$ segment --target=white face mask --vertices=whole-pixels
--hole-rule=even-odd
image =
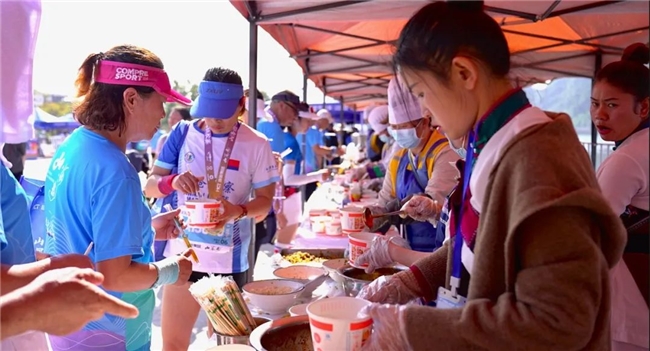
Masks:
[[[447,135],[443,133],[447,138],[448,139],[450,148],[459,155],[462,159],[466,159],[466,149],[463,145],[465,140],[465,137],[464,137],[460,147],[458,147],[454,146],[452,141]]]
[[[389,142],[391,137],[389,135],[385,134],[381,134],[380,136],[379,134],[379,138],[382,142],[387,143]]]

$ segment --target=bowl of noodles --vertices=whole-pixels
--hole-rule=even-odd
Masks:
[[[275,314],[286,313],[289,308],[294,305],[296,297],[304,290],[304,284],[297,281],[286,279],[273,279],[271,280],[263,280],[250,282],[244,285],[242,289],[253,305],[261,310],[270,314]]]

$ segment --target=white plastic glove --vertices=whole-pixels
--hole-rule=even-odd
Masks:
[[[407,337],[404,333],[401,321],[406,306],[373,303],[362,310],[362,313],[368,314],[373,319],[373,331],[369,339],[365,341],[361,351],[408,351],[412,350],[409,345]]]
[[[382,276],[364,287],[359,293],[357,297],[363,299],[373,302],[380,303],[401,304],[405,304],[415,299],[419,298],[423,295],[411,270],[406,270],[391,276]]]
[[[422,222],[431,221],[435,221],[438,217],[441,210],[441,206],[437,201],[425,196],[421,195],[415,195],[406,203],[402,206],[401,210],[405,212],[407,215],[415,220]]]
[[[356,263],[360,265],[368,264],[368,267],[365,269],[366,273],[373,273],[376,269],[386,267],[393,264],[394,262],[390,255],[389,250],[390,243],[409,249],[410,249],[408,242],[399,236],[393,236],[384,235],[374,238],[369,249],[367,251],[357,258]]]
[[[360,180],[367,172],[366,168],[364,166],[360,166],[353,169],[353,179],[358,180]]]

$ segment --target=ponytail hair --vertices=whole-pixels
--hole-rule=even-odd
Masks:
[[[95,65],[99,62],[103,55],[103,53],[97,53],[93,54],[90,54],[84,61],[79,69],[75,83],[76,89],[77,87],[76,97],[81,97],[86,95],[90,90],[93,79]]]

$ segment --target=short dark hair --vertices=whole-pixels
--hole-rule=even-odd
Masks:
[[[242,80],[239,74],[233,70],[225,68],[219,67],[211,68],[205,73],[203,80],[208,81],[224,83],[235,84],[242,85]]]
[[[189,121],[190,121],[193,119],[190,113],[190,108],[186,107],[177,107],[173,109],[173,111],[178,112],[181,116],[182,120]]]
[[[604,81],[626,93],[633,95],[638,102],[649,97],[650,89],[649,69],[645,66],[650,60],[650,53],[647,45],[639,43],[635,43],[626,48],[620,61],[610,63],[596,73],[596,82]]]
[[[74,115],[79,123],[92,129],[100,131],[104,130],[111,131],[119,130],[120,135],[126,128],[125,117],[123,107],[123,94],[126,89],[133,88],[141,95],[148,96],[154,92],[154,88],[138,86],[117,85],[93,82],[93,76],[96,65],[102,60],[138,64],[163,69],[163,64],[159,57],[147,49],[131,45],[121,45],[112,48],[104,53],[91,54],[85,59],[80,68],[75,83],[77,90],[77,97],[84,97],[83,101],[74,108]]]

